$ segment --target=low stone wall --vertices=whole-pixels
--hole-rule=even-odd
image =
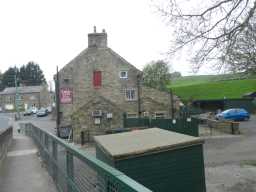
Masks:
[[[8,147],[9,147],[12,141],[13,133],[13,129],[14,128],[10,127],[9,128],[1,130],[0,131],[0,167],[2,163],[6,156],[8,151]]]
[[[207,119],[207,124],[210,128],[218,130],[218,131],[230,134],[240,134],[239,127],[239,122],[229,121],[222,121],[211,119]]]

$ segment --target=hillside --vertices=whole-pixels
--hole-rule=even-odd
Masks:
[[[250,79],[256,79],[256,77],[255,75],[251,75],[249,76],[242,73],[238,74],[231,74],[213,75],[205,75],[189,76],[185,76],[175,79],[172,80],[172,84],[169,86],[174,87],[187,86],[192,85],[203,84],[212,82],[227,81],[233,80]]]
[[[196,100],[205,99],[203,100],[210,99],[221,99],[225,97],[228,98],[241,98],[243,94],[250,92],[256,91],[256,79],[233,80],[227,80],[223,81],[221,80],[217,81],[216,75],[214,80],[211,80],[211,78],[205,78],[205,76],[201,76],[197,79],[195,75],[193,78],[185,78],[181,81],[179,83],[170,85],[169,87],[173,87],[172,88],[175,94],[185,101],[191,99]]]

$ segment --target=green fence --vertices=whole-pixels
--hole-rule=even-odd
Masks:
[[[125,118],[124,116],[124,128],[141,127],[145,127],[149,128],[156,127],[167,130],[176,132],[193,136],[199,136],[198,120],[194,118],[188,117],[181,118],[177,119],[160,119],[140,118]]]
[[[87,153],[83,150],[78,149],[70,145],[64,141],[60,139],[54,135],[36,127],[29,123],[25,125],[24,130],[25,134],[31,136],[39,149],[40,155],[45,164],[47,169],[49,173],[52,177],[57,187],[60,192],[86,192],[84,191],[93,192],[150,192],[150,190],[133,180],[121,172],[106,164],[90,154]]]

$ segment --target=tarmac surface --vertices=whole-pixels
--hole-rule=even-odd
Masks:
[[[206,138],[204,146],[205,170],[206,178],[207,192],[256,192],[256,125],[256,117],[254,114],[249,121],[240,122],[240,127],[241,135],[230,135],[224,134]]]
[[[15,121],[13,124],[14,129],[13,140],[9,150],[6,158],[0,168],[0,191],[3,192],[58,192],[53,181],[46,170],[42,165],[40,160],[37,154],[37,149],[31,138],[20,134],[17,131],[18,124]]]

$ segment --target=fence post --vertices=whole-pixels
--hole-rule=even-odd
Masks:
[[[72,192],[73,190],[72,184],[74,177],[74,170],[73,155],[70,151],[67,150],[66,153],[66,167],[68,179],[67,183],[68,187],[68,192]]]
[[[85,132],[83,131],[80,132],[81,141],[81,145],[84,145],[85,143]]]
[[[57,175],[58,177],[57,168],[57,164],[56,166],[57,160],[57,145],[56,141],[52,140],[52,159],[53,157],[52,162],[53,173],[52,176],[53,174],[53,179],[55,182],[56,184],[57,182]]]

